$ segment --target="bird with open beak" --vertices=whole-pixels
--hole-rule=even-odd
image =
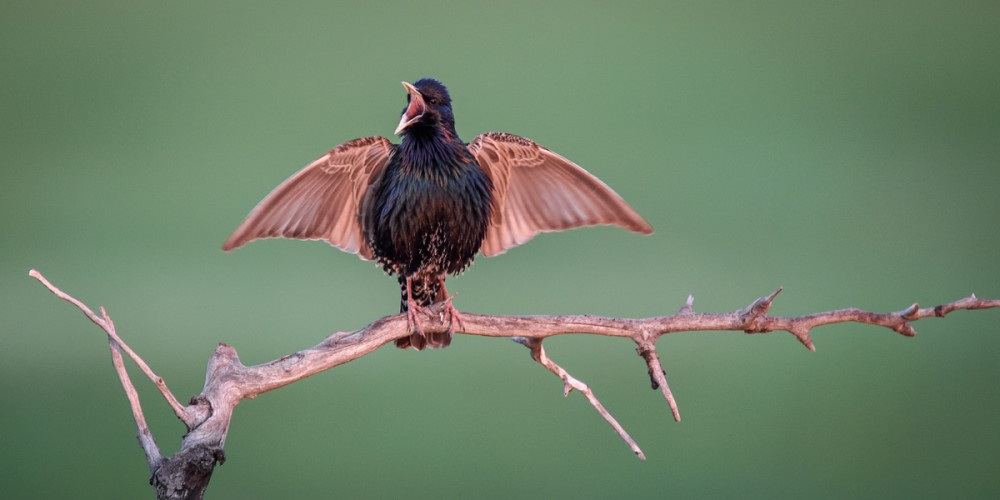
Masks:
[[[479,251],[486,256],[498,255],[540,233],[601,224],[617,225],[636,233],[651,234],[653,229],[607,185],[575,164],[528,139],[505,133],[487,131],[466,144],[457,135],[449,92],[439,81],[427,77],[412,84],[402,82],[409,99],[394,133],[403,137],[398,146],[382,136],[362,137],[336,147],[273,189],[253,210],[223,245],[223,250],[232,250],[254,239],[276,237],[327,241],[332,245],[367,260],[375,260],[387,273],[397,275],[401,291],[400,312],[406,312],[410,334],[395,341],[400,348],[444,347],[450,344],[455,327],[464,328],[461,317],[445,287],[445,277],[465,270]],[[419,319],[427,306],[444,301],[442,310],[449,327],[447,331],[425,331]]]

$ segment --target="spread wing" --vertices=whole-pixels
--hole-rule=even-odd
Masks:
[[[500,132],[490,132],[478,135],[468,147],[494,184],[494,216],[481,249],[485,256],[499,255],[510,248],[526,242],[538,233],[562,230],[589,225],[611,224],[644,234],[652,234],[652,227],[609,187],[579,166],[526,138]]]
[[[380,176],[396,148],[387,138],[377,136],[353,140],[338,146],[289,178],[276,188],[255,207],[243,222],[226,241],[222,248],[226,251],[237,248],[254,239],[277,237],[311,240],[323,239],[343,251],[359,254],[361,258],[369,260],[373,258],[371,250],[365,242],[358,220],[359,208],[370,184]]]

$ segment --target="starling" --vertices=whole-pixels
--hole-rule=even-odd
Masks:
[[[457,136],[449,92],[439,81],[427,77],[412,84],[403,82],[409,98],[395,133],[403,136],[399,146],[380,136],[356,139],[338,146],[295,174],[272,191],[253,210],[222,246],[227,252],[254,239],[276,237],[326,241],[340,249],[377,262],[387,273],[397,275],[401,291],[400,312],[406,312],[411,335],[395,340],[399,348],[446,347],[450,342],[456,321],[461,328],[463,322],[444,285],[445,276],[465,270],[478,252],[491,257],[529,240],[539,233],[600,224],[613,224],[641,234],[652,234],[652,227],[604,183],[575,164],[528,139],[500,132],[484,132],[467,145]],[[418,313],[426,313],[425,306],[444,301],[443,312],[450,325],[447,332],[423,332]]]

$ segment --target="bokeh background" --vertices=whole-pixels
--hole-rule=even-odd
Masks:
[[[0,487],[9,498],[150,498],[146,465],[101,331],[26,275],[31,267],[94,308],[106,305],[120,332],[184,401],[201,390],[206,360],[219,341],[234,345],[246,364],[265,362],[397,311],[397,284],[372,265],[318,242],[267,240],[225,255],[218,247],[258,200],[287,176],[339,143],[361,136],[391,134],[406,100],[399,82],[433,75],[451,88],[461,137],[495,129],[527,136],[581,164],[613,187],[657,229],[645,238],[612,227],[541,236],[448,282],[462,311],[498,314],[588,313],[636,318],[673,313],[691,292],[698,312],[730,312],[784,285],[772,313],[789,316],[852,306],[884,312],[948,302],[971,294],[1000,299],[1000,8],[996,2],[518,2],[31,2],[13,1],[0,8],[2,161],[0,176]],[[447,350],[417,353],[389,348],[238,406],[227,443],[228,462],[215,471],[209,498],[442,497],[997,497],[1000,493],[999,311],[987,309],[917,322],[915,339],[863,324],[814,329],[815,354],[784,333],[750,336],[730,332],[674,334],[658,342],[684,421],[675,425],[629,341],[575,335],[548,340],[549,355],[591,386],[650,457],[639,462],[578,393],[563,399],[561,383],[509,340],[460,336]],[[164,452],[174,453],[184,428],[136,371],[148,418]]]

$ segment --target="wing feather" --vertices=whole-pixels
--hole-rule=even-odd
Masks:
[[[528,139],[510,134],[493,132],[478,135],[468,148],[494,184],[494,216],[481,249],[485,256],[497,255],[512,247],[525,243],[538,233],[563,230],[584,226],[604,224],[617,225],[634,232],[651,235],[652,227],[608,186],[576,164]]]
[[[362,235],[358,214],[369,187],[381,174],[397,148],[385,137],[374,136],[354,140],[338,146],[284,181],[257,205],[223,245],[225,251],[235,249],[255,239],[278,237],[308,240],[324,240],[346,252],[359,254],[362,259],[371,260],[373,256]]]

